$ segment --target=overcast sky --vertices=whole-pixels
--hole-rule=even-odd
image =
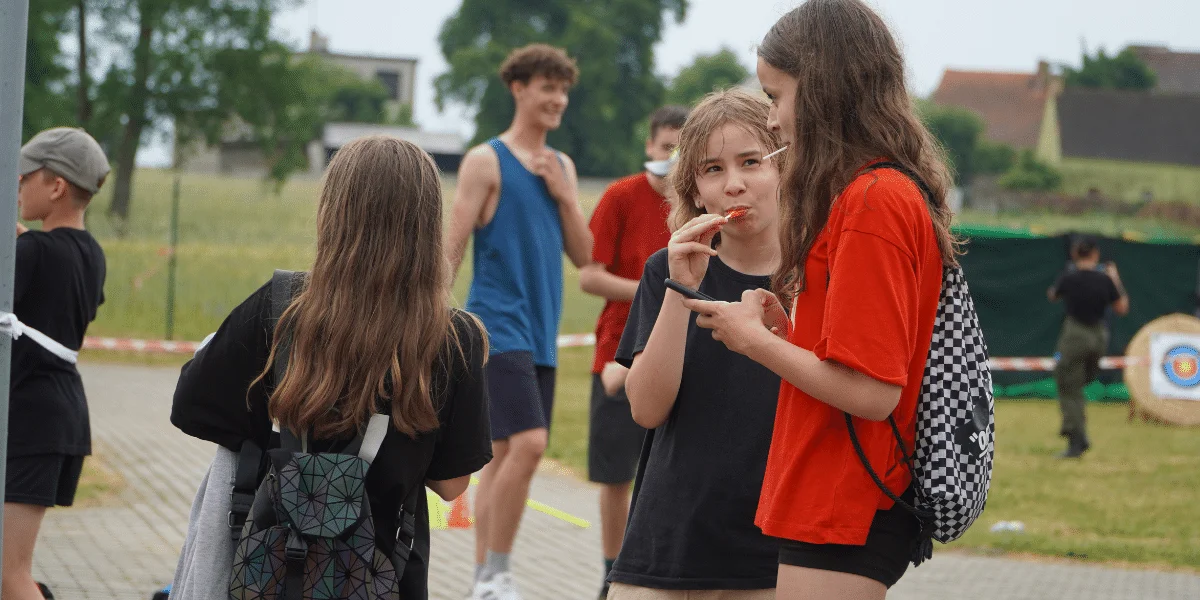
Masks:
[[[899,39],[905,53],[913,90],[925,96],[935,88],[944,68],[1033,71],[1039,59],[1077,64],[1083,42],[1091,52],[1101,46],[1115,51],[1130,43],[1153,43],[1200,52],[1200,0],[869,0],[884,16]],[[451,108],[439,115],[433,101],[432,79],[447,69],[436,40],[442,24],[462,2],[419,0],[304,0],[305,5],[277,16],[278,32],[302,49],[308,49],[308,32],[314,26],[329,39],[331,51],[406,56],[419,59],[414,116],[420,127],[435,131],[455,131],[470,137],[474,125],[462,108]],[[712,52],[724,45],[738,53],[746,67],[754,68],[754,46],[779,16],[800,3],[795,0],[690,0],[690,10],[683,24],[669,23],[662,41],[656,48],[657,72],[669,77],[699,54]],[[168,154],[161,149],[148,148],[141,160],[147,164],[160,163]]]

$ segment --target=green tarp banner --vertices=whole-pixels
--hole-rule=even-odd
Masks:
[[[1045,293],[1068,264],[1070,235],[1040,237],[1018,232],[1012,234],[974,230],[959,230],[969,241],[961,261],[978,312],[991,357],[1053,357],[1064,313],[1062,304],[1049,302]],[[1100,237],[1099,242],[1103,261],[1115,261],[1130,298],[1131,310],[1128,315],[1110,319],[1111,336],[1108,355],[1123,355],[1130,340],[1146,323],[1161,316],[1178,312],[1195,315],[1197,308],[1197,292],[1200,246],[1176,243],[1145,243]],[[1045,372],[995,372],[994,378],[1000,392],[1008,396],[1053,396],[1053,383]],[[1092,398],[1128,399],[1118,372],[1107,372],[1101,378],[1105,387],[1089,390]]]

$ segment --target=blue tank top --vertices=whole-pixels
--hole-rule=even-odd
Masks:
[[[490,352],[530,351],[536,365],[554,367],[557,363],[557,338],[562,306],[562,256],[564,248],[562,225],[556,202],[542,179],[529,171],[497,137],[487,141],[498,157],[500,172],[500,193],[495,215],[488,224],[474,233],[473,256],[473,275],[465,309],[478,316],[486,326],[490,339]]]

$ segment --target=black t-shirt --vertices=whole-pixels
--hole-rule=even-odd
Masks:
[[[457,352],[448,348],[433,370],[433,390],[441,428],[413,439],[395,430],[389,431],[367,475],[366,487],[376,525],[376,546],[389,555],[395,543],[396,513],[415,486],[423,486],[426,480],[449,480],[474,473],[488,463],[492,457],[484,368],[485,350],[482,331],[463,313],[456,311],[451,321],[462,343],[465,362]],[[278,446],[267,409],[268,394],[275,384],[273,372],[251,388],[251,383],[266,366],[272,342],[271,311],[271,286],[268,282],[232,311],[210,341],[183,367],[174,397],[170,422],[185,433],[239,451],[244,440],[251,439],[262,448]],[[428,563],[429,528],[426,502],[418,502],[417,546],[426,550],[423,558]],[[319,452],[339,450],[351,440],[313,444],[309,448]]]
[[[1105,273],[1093,270],[1075,270],[1061,276],[1055,285],[1055,294],[1064,301],[1066,314],[1085,325],[1094,325],[1100,322],[1104,316],[1107,308],[1114,302],[1120,298],[1120,294],[1113,280]]]
[[[612,571],[612,581],[657,589],[764,589],[776,587],[778,542],[762,533],[754,522],[773,428],[780,378],[759,364],[713,340],[710,330],[697,327],[693,313],[689,323],[679,394],[666,422],[649,434],[640,459],[629,523],[621,550]],[[615,360],[629,367],[634,356],[643,351],[658,316],[665,293],[664,279],[668,276],[666,249],[648,258]],[[769,277],[742,274],[713,256],[699,290],[719,300],[740,301],[743,290],[769,287]]]
[[[47,231],[29,231],[17,237],[14,284],[14,312],[19,320],[73,350],[80,350],[89,323],[95,319],[99,305],[104,301],[103,289],[106,272],[105,254],[93,236],[84,230],[63,227]],[[50,453],[88,456],[91,452],[89,417],[82,381],[75,366],[51,353],[27,336],[21,336],[12,346],[8,449],[9,457]]]

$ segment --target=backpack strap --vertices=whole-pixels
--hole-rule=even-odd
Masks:
[[[294,292],[295,271],[275,270],[271,283],[271,324],[273,331],[292,300]],[[282,382],[286,371],[291,342],[290,336],[284,335],[282,339],[277,340],[277,348],[276,357],[273,367],[274,380],[277,386]]]
[[[377,413],[371,417],[367,429],[358,442],[360,446],[357,450],[349,449],[345,453],[354,453],[369,464],[373,463],[387,434],[391,424],[391,417],[385,414]]]
[[[246,519],[251,509],[258,482],[258,476],[261,471],[264,453],[253,440],[244,440],[239,452],[236,470],[232,479],[231,508],[227,520],[231,536],[235,541],[239,539]],[[273,274],[271,282],[271,312],[269,324],[272,328],[277,324],[283,313],[290,304],[293,296],[297,275],[295,271],[276,270]],[[274,378],[277,386],[286,370],[286,359],[289,341],[286,339],[281,342],[279,355],[285,356],[283,360],[276,360],[274,367]],[[282,440],[291,436],[289,432],[280,432]]]
[[[897,162],[884,161],[868,166],[863,172],[867,172],[879,169],[892,169],[898,171],[906,176],[916,184],[928,203],[933,197],[932,191],[922,179],[917,174],[907,167]]]
[[[911,504],[905,501],[890,490],[871,466],[862,448],[855,431],[851,414],[844,413],[847,429],[853,446],[862,464],[875,484],[885,495],[916,517],[920,525],[920,531],[914,547],[911,562],[916,566],[932,556],[932,535],[935,516],[933,512],[923,508],[923,491],[916,480],[915,457],[915,447],[913,454],[909,454],[900,431],[893,417],[889,415],[888,421],[897,442],[904,462],[908,467],[913,480],[915,502]],[[928,204],[933,197],[932,191],[916,173],[900,163],[884,161],[869,166],[864,172],[884,168],[896,170],[912,180],[922,194]]]
[[[912,456],[908,455],[897,425],[892,417],[888,419],[913,478],[913,485],[917,500],[914,504],[908,503],[891,491],[882,481],[867,459],[854,428],[851,414],[844,413],[845,419],[851,442],[860,461],[875,484],[888,497],[918,519],[920,530],[912,551],[911,562],[916,566],[932,556],[932,534],[935,515],[932,511],[922,508],[920,485],[916,480],[916,472],[912,460]]]
[[[416,508],[424,498],[425,485],[419,481],[413,488],[408,497],[401,506],[398,512],[396,537],[392,560],[398,579],[403,578],[403,573],[413,550],[416,536]]]
[[[232,479],[231,506],[227,521],[232,539],[236,542],[240,537],[247,517],[252,507],[263,457],[263,452],[253,440],[247,439],[243,443],[238,455],[236,469]]]

